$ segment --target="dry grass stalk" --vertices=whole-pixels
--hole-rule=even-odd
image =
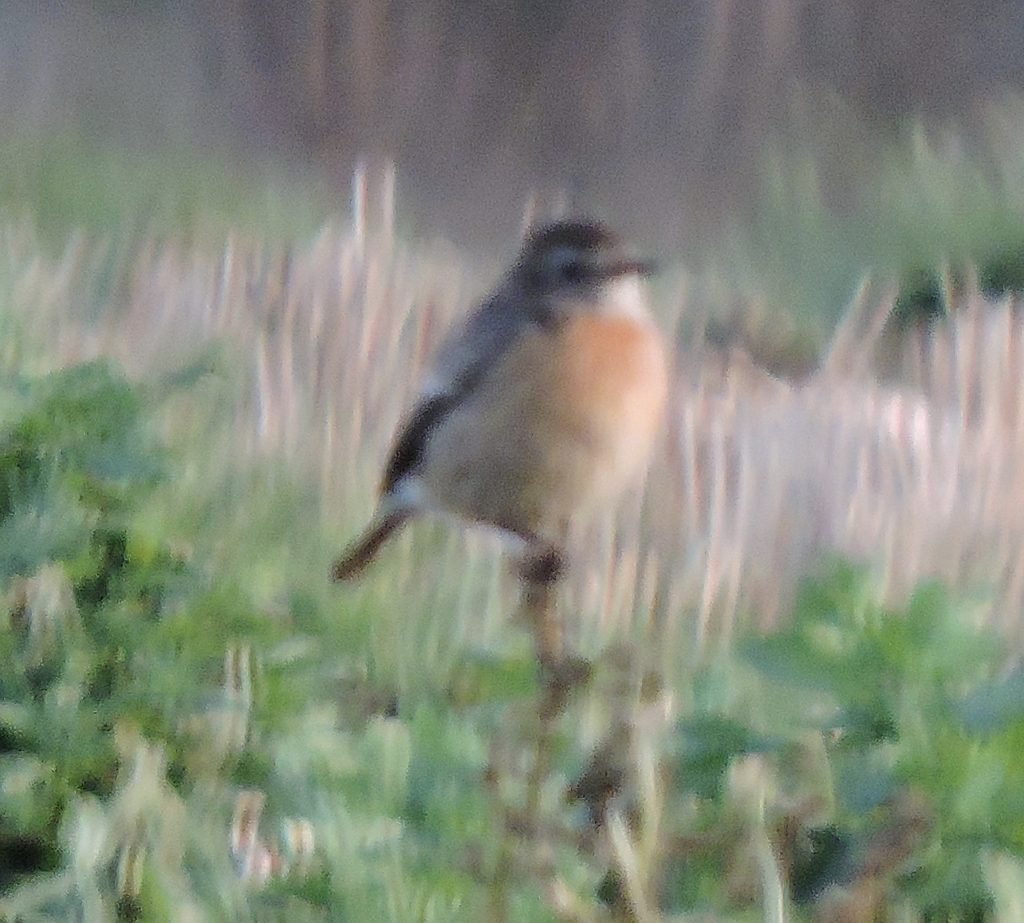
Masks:
[[[1011,305],[968,294],[941,328],[907,341],[903,386],[888,386],[870,376],[862,344],[876,340],[892,293],[863,298],[820,372],[796,386],[775,380],[737,351],[725,356],[695,348],[682,352],[669,432],[644,491],[627,500],[615,530],[600,525],[584,532],[569,591],[572,639],[590,649],[623,630],[656,636],[667,660],[729,640],[743,620],[770,627],[784,611],[797,578],[824,555],[838,553],[872,561],[894,598],[923,576],[992,586],[994,603],[978,617],[1017,637],[1024,598],[1024,421],[1019,393],[1024,363],[1024,322]],[[354,232],[327,226],[309,243],[274,250],[231,236],[218,254],[166,243],[135,246],[130,259],[114,254],[115,281],[101,291],[97,279],[112,260],[110,243],[73,237],[57,262],[48,262],[30,232],[12,225],[1,229],[14,310],[64,363],[110,353],[136,372],[171,367],[204,342],[224,337],[251,359],[251,386],[236,415],[236,447],[280,454],[316,475],[323,489],[325,518],[355,523],[368,511],[376,469],[427,359],[445,328],[486,284],[446,251],[413,251],[392,240],[376,243],[362,224]],[[459,533],[426,575],[411,556],[418,542],[401,542],[376,573],[409,598],[430,586],[450,628],[485,641],[504,626],[510,598],[493,536]],[[681,285],[667,327],[688,310],[688,290]],[[82,316],[91,296],[98,322]],[[482,591],[454,590],[467,579]]]

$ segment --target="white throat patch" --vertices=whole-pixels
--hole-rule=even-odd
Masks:
[[[620,316],[640,319],[648,317],[648,304],[645,294],[643,281],[637,274],[629,274],[610,280],[602,287],[600,300],[601,302],[600,313],[612,316]]]

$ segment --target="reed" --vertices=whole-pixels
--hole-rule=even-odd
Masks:
[[[894,599],[926,576],[994,590],[978,618],[1017,638],[1024,595],[1024,419],[1019,400],[1024,323],[1010,300],[993,301],[972,290],[957,297],[937,327],[905,338],[896,376],[883,381],[873,370],[873,354],[894,297],[892,289],[866,285],[854,299],[816,371],[797,384],[774,378],[738,349],[724,352],[691,337],[677,349],[675,387],[665,438],[645,485],[624,502],[617,518],[584,528],[566,602],[574,644],[592,651],[620,633],[650,642],[666,658],[692,657],[716,649],[749,623],[768,629],[784,613],[798,579],[825,556],[841,555],[870,562]],[[172,368],[207,343],[226,342],[245,372],[229,437],[236,456],[280,457],[319,486],[323,520],[341,536],[364,517],[372,501],[375,473],[425,364],[446,328],[487,284],[486,277],[448,248],[411,245],[394,235],[394,174],[384,171],[381,214],[372,213],[365,174],[354,180],[354,225],[325,225],[309,240],[270,245],[232,233],[218,249],[151,238],[126,249],[102,238],[73,235],[57,258],[49,258],[25,224],[0,227],[9,312],[55,365],[110,354],[135,373]],[[396,600],[429,599],[426,634],[453,633],[485,642],[503,628],[512,597],[494,538],[426,522],[388,554],[366,580]],[[699,311],[690,279],[679,277],[659,290],[663,325],[672,332]]]

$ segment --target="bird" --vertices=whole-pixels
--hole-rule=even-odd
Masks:
[[[493,527],[525,544],[528,559],[553,578],[562,571],[571,524],[609,502],[644,470],[661,425],[668,389],[668,361],[664,339],[649,310],[644,282],[653,265],[628,253],[616,235],[599,221],[578,217],[540,225],[526,236],[519,253],[491,293],[444,338],[416,401],[400,426],[384,468],[377,505],[369,525],[334,564],[331,577],[340,582],[360,576],[387,540],[420,513],[452,514],[464,522]]]

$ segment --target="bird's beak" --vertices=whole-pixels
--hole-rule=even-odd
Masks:
[[[637,259],[625,259],[613,262],[603,267],[600,272],[604,278],[609,279],[627,275],[650,276],[658,269],[652,261]]]

